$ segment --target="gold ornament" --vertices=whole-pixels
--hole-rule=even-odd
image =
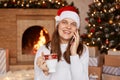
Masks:
[[[112,24],[114,22],[111,20],[109,20],[109,23]]]
[[[88,36],[90,39],[93,33],[89,33],[91,34],[88,34]]]

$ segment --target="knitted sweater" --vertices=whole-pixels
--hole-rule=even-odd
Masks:
[[[55,73],[51,73],[47,76],[45,75],[41,69],[37,66],[36,62],[37,58],[41,55],[41,52],[44,52],[44,54],[50,54],[50,50],[45,47],[45,45],[41,47],[39,47],[41,48],[37,51],[34,62],[34,69],[35,73],[34,78],[35,76],[34,80],[89,80],[88,77],[88,68],[89,54],[87,46],[84,45],[84,49],[82,55],[79,57],[78,55],[72,56],[70,56],[70,58],[71,64],[68,64],[64,59],[63,57],[62,60],[60,60],[57,64],[56,72]],[[66,49],[67,45],[67,44],[61,44],[61,50],[63,54]]]

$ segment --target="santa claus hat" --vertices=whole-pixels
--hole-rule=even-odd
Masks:
[[[78,13],[78,11],[75,7],[71,6],[67,6],[60,8],[57,13],[57,16],[55,17],[56,23],[57,25],[62,19],[69,18],[70,18],[74,20],[77,24],[77,28],[79,28],[80,24],[80,19]]]

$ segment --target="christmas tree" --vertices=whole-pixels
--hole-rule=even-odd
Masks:
[[[120,0],[94,0],[94,2],[93,3],[89,5],[89,11],[87,12],[88,16],[85,19],[87,22],[88,23],[85,28],[86,29],[86,33],[82,34],[81,37],[84,43],[89,46],[98,46],[99,49],[101,53],[108,53],[106,52],[110,49],[120,50]]]

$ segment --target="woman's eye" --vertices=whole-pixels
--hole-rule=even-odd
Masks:
[[[63,24],[67,24],[67,22],[66,21],[62,21]]]
[[[77,24],[75,23],[71,23],[72,26],[77,26]]]

